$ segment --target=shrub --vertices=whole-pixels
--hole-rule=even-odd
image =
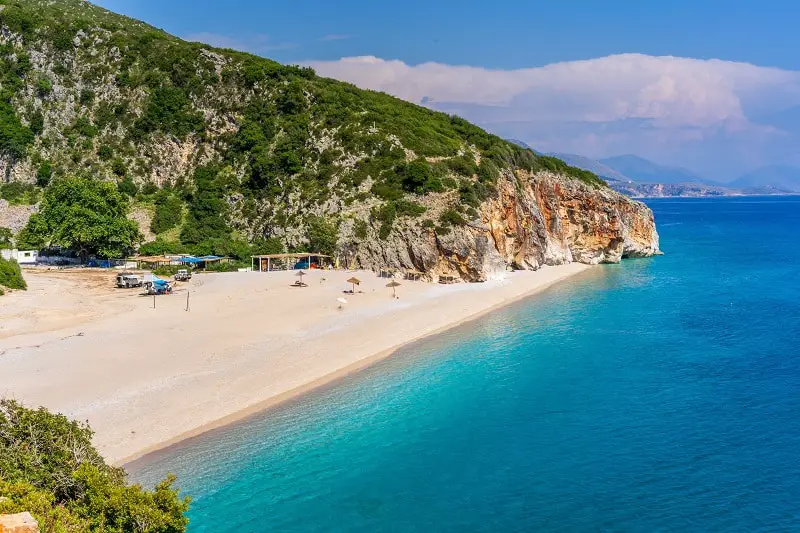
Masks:
[[[153,269],[152,268],[152,273],[158,276],[163,276],[167,277],[175,275],[179,269],[187,268],[182,265],[160,265]]]
[[[224,262],[220,261],[218,262],[209,264],[206,269],[206,271],[213,272],[233,272],[237,271],[239,267],[236,263],[232,262]]]
[[[121,180],[117,184],[117,188],[120,193],[126,196],[131,198],[135,197],[138,191],[138,187],[136,185],[130,177],[126,176]]]
[[[499,170],[493,161],[487,158],[483,158],[478,168],[478,176],[480,181],[486,183],[495,183],[499,175]]]
[[[447,160],[447,164],[448,168],[457,174],[467,177],[471,177],[479,171],[471,157],[463,156],[462,157],[458,157]]]
[[[145,243],[140,246],[138,250],[138,254],[145,256],[154,256],[168,254],[180,254],[188,252],[188,248],[181,243],[165,241],[157,238],[156,240]]]
[[[453,209],[448,209],[441,214],[439,219],[441,225],[445,227],[460,226],[465,225],[466,221],[459,212]]]
[[[26,283],[22,275],[21,270],[18,264],[15,260],[7,260],[0,257],[0,285],[10,289],[16,289],[25,290],[27,287]],[[2,474],[2,460],[0,457],[0,474]],[[2,446],[0,444],[0,450],[2,450]],[[2,438],[0,435],[0,441]]]
[[[443,188],[440,178],[435,175],[429,163],[422,159],[418,159],[410,163],[398,165],[394,170],[400,178],[403,189],[409,192],[419,194],[423,194],[427,192],[441,192]]]
[[[13,244],[13,234],[10,228],[0,227],[0,249],[10,249]]]
[[[96,136],[98,132],[98,128],[85,116],[82,116],[78,118],[73,126],[73,131],[79,134],[90,138]]]
[[[142,186],[140,192],[142,195],[147,196],[156,194],[159,190],[158,186],[154,183],[150,181],[146,181]]]
[[[53,89],[52,82],[48,78],[42,77],[37,80],[36,84],[36,88],[37,94],[41,97],[45,97],[51,93]]]
[[[0,198],[7,200],[11,204],[22,205],[20,204],[34,205],[39,199],[39,190],[33,185],[15,181],[0,186]]]
[[[417,202],[402,200],[396,200],[394,204],[397,216],[420,217],[426,210],[426,208]]]
[[[155,212],[150,227],[151,231],[156,234],[162,233],[178,226],[182,220],[183,204],[181,200],[165,191],[162,191],[157,195]]]
[[[155,89],[151,92],[150,98],[143,114],[134,125],[134,135],[138,137],[156,131],[162,131],[181,138],[191,133],[199,131],[204,127],[202,114],[193,111],[191,103],[185,90],[177,87],[163,86]]]
[[[353,232],[356,239],[363,240],[367,238],[368,234],[368,224],[363,220],[357,219],[354,224],[354,228]]]
[[[36,180],[37,185],[41,187],[46,187],[50,182],[52,175],[52,164],[48,161],[43,161],[40,165],[37,171]]]
[[[251,245],[251,251],[250,255],[261,255],[283,253],[286,251],[284,246],[281,240],[275,237],[271,237],[267,238],[258,238],[253,241]]]
[[[197,168],[194,173],[195,191],[189,197],[188,215],[180,235],[181,242],[185,244],[196,245],[200,243],[217,239],[228,239],[230,235],[230,230],[225,219],[227,208],[224,198],[225,186],[223,182],[219,177],[219,169],[213,165]]]
[[[310,217],[307,229],[307,236],[309,243],[309,252],[316,252],[328,255],[333,255],[336,250],[336,246],[338,239],[338,230],[335,225],[321,217]]]
[[[31,113],[30,119],[30,123],[29,128],[34,136],[42,133],[44,129],[44,116],[41,110],[37,109]]]
[[[88,106],[94,101],[95,94],[93,90],[85,88],[81,90],[79,97],[79,103],[84,106]]]
[[[88,425],[68,420],[65,416],[51,413],[42,408],[36,410],[28,409],[13,400],[3,399],[0,403],[0,493],[6,498],[0,502],[0,513],[30,511],[41,524],[47,524],[47,531],[143,531],[155,533],[184,532],[188,523],[185,514],[190,503],[188,498],[181,499],[173,485],[175,477],[170,475],[150,492],[137,485],[127,485],[123,469],[109,466],[91,444],[92,432]]]
[[[110,160],[113,156],[113,150],[110,146],[103,144],[98,150],[98,156],[102,161],[106,161]],[[124,170],[123,173],[124,175]]]
[[[4,101],[0,101],[0,150],[16,158],[22,157],[25,153],[28,145],[33,141],[34,134],[31,128],[22,125],[11,104]]]
[[[112,172],[118,176],[125,176],[127,172],[127,168],[121,158],[116,158],[112,161],[111,168]]]

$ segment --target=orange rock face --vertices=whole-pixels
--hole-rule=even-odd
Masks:
[[[506,170],[497,185],[497,194],[483,203],[479,210],[480,218],[443,235],[413,227],[394,232],[386,241],[370,243],[370,248],[360,250],[363,268],[375,268],[386,265],[423,271],[433,280],[440,275],[454,275],[465,281],[481,281],[501,276],[509,269],[537,269],[544,265],[555,265],[576,262],[591,264],[617,262],[626,257],[644,257],[659,254],[659,240],[652,211],[645,205],[604,187],[596,188],[574,179],[546,172],[534,174],[518,170],[514,174]]]

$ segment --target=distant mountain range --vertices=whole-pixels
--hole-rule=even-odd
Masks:
[[[505,140],[523,148],[529,149],[533,152],[538,155],[542,155],[542,153],[536,150],[526,143],[522,141],[517,139],[507,138]]]
[[[686,183],[700,183],[710,185],[722,185],[704,178],[685,168],[661,165],[634,155],[621,155],[598,160],[600,163],[616,170],[633,181],[643,183],[675,184]]]
[[[573,166],[591,171],[606,180],[613,189],[631,196],[721,196],[800,193],[800,168],[787,166],[768,166],[759,168],[744,175],[729,183],[721,183],[705,178],[690,170],[680,167],[665,166],[634,155],[624,155],[594,160],[580,155],[563,153],[548,154],[563,160]]]
[[[547,155],[559,158],[572,166],[591,171],[608,182],[613,189],[630,196],[723,196],[785,194],[800,193],[800,167],[774,165],[761,167],[747,173],[728,183],[723,183],[706,178],[688,169],[682,167],[662,165],[636,155],[628,154],[595,160],[581,155],[566,153],[547,153]],[[505,139],[519,146],[541,154],[523,141],[516,139]]]
[[[773,165],[762,167],[747,173],[730,183],[730,186],[747,188],[748,187],[771,187],[796,192],[800,192],[800,168],[788,166]]]
[[[608,166],[598,161],[582,156],[574,154],[558,153],[551,153],[550,155],[558,158],[564,161],[569,165],[593,172],[606,180],[631,181],[631,179],[615,169]]]

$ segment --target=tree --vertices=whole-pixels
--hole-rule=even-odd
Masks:
[[[108,465],[91,444],[92,432],[88,425],[69,420],[63,415],[50,413],[43,408],[29,410],[14,400],[0,399],[0,492],[5,498],[0,503],[0,514],[30,511],[41,524],[48,524],[46,531],[84,531],[178,533],[185,531],[188,521],[185,515],[189,505],[189,498],[179,498],[177,489],[171,488],[176,478],[169,476],[152,491],[143,490],[140,485],[127,485],[124,470]]]
[[[13,243],[12,244],[13,238],[13,234],[10,228],[0,227],[0,249],[11,248]]]
[[[218,176],[219,169],[214,165],[197,168],[194,174],[194,178],[196,189],[190,198],[187,221],[181,231],[180,240],[185,244],[197,245],[201,242],[229,238],[230,230],[225,220],[226,204],[224,198],[224,186]]]
[[[84,259],[92,253],[103,257],[119,257],[128,253],[142,238],[135,222],[126,218],[129,206],[125,198],[112,183],[85,178],[64,178],[53,182],[46,190],[40,211],[32,216],[20,236],[20,240],[36,248],[46,245],[63,247],[75,251]]]
[[[311,217],[308,224],[307,237],[309,241],[309,251],[329,255],[333,255],[336,249],[336,245],[338,240],[338,231],[336,226],[321,217]]]
[[[156,206],[155,211],[150,227],[151,231],[156,234],[162,233],[171,229],[179,225],[182,219],[183,205],[180,199],[170,194],[164,189],[157,194],[155,201]]]
[[[52,164],[48,161],[42,162],[37,171],[36,182],[38,186],[42,187],[46,187],[50,182],[52,175]]]
[[[120,193],[127,196],[131,198],[135,197],[139,191],[136,185],[130,177],[126,176],[121,180],[117,183],[117,188]]]
[[[21,158],[25,153],[28,145],[33,141],[34,133],[30,128],[23,125],[15,113],[14,109],[10,103],[4,101],[0,103],[0,151],[4,152],[15,158]]]
[[[401,180],[402,186],[406,191],[419,194],[423,194],[430,191],[439,192],[443,189],[441,181],[434,174],[429,163],[422,159],[418,159],[409,163],[398,165],[395,170]]]

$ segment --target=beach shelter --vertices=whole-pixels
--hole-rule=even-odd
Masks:
[[[351,284],[352,284],[352,293],[355,294],[355,289],[356,285],[360,285],[360,281],[361,280],[356,277],[352,277],[346,281]]]
[[[302,270],[298,270],[296,274],[295,275],[300,278],[299,283],[302,284],[303,284],[303,277],[306,273]]]
[[[345,298],[341,297],[339,297],[338,299],[337,297],[337,302],[339,302],[339,309],[342,309],[343,304],[347,304],[347,300]]]
[[[386,285],[386,287],[389,287],[393,289],[393,297],[396,298],[396,287],[402,285],[398,282],[394,280],[391,281],[391,282]]]

